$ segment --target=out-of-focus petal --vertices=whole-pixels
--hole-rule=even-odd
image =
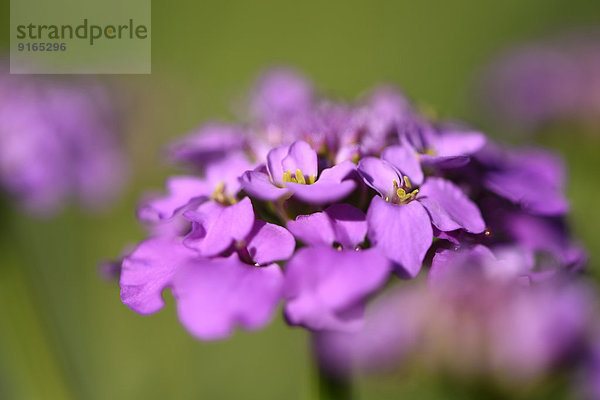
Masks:
[[[480,211],[477,206],[463,193],[461,189],[449,181],[444,179],[431,177],[426,179],[425,183],[421,186],[418,199],[428,211],[435,226],[442,231],[451,231],[461,228],[472,233],[480,233],[484,231],[485,225]]]
[[[309,81],[304,77],[293,71],[286,69],[276,69],[267,72],[259,81],[252,96],[250,106],[254,117],[260,121],[273,122],[280,122],[293,116],[304,112],[310,108],[313,100],[313,89]]]
[[[474,153],[481,149],[486,144],[486,139],[485,135],[479,132],[459,131],[448,130],[441,133],[436,137],[435,146],[436,155],[443,157],[459,156],[464,155],[469,155]]]
[[[138,216],[142,221],[153,222],[169,219],[182,210],[199,204],[208,199],[212,193],[210,187],[204,180],[189,176],[176,176],[170,178],[166,181],[167,195],[148,201],[140,206],[138,210]]]

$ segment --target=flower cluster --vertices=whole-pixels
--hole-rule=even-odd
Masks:
[[[306,79],[283,69],[266,74],[257,84],[250,101],[251,122],[242,125],[210,123],[172,144],[169,157],[187,167],[191,174],[170,177],[166,183],[166,193],[147,200],[139,207],[138,218],[149,227],[150,237],[139,244],[122,262],[120,281],[122,302],[138,313],[150,315],[163,307],[162,290],[171,289],[181,323],[198,339],[210,340],[228,337],[236,326],[251,330],[267,325],[281,302],[287,322],[317,332],[349,332],[361,330],[367,299],[382,290],[393,274],[405,279],[414,278],[428,265],[431,279],[444,280],[444,270],[436,266],[449,254],[478,249],[503,266],[494,271],[500,278],[530,285],[581,269],[586,256],[570,238],[563,218],[569,207],[564,195],[565,180],[560,158],[541,149],[508,149],[490,142],[484,134],[454,122],[434,121],[425,117],[400,93],[390,88],[380,88],[355,104],[342,104],[318,97]]]
[[[37,215],[45,215],[55,212],[68,200],[73,198],[89,208],[97,208],[112,200],[121,187],[126,173],[126,164],[124,155],[116,134],[118,123],[115,111],[104,88],[96,83],[52,80],[4,75],[0,81],[0,190],[15,198],[18,205]]]
[[[590,285],[573,279],[556,279],[534,285],[521,281],[518,285],[513,279],[531,262],[524,253],[507,248],[502,257],[498,257],[482,244],[460,251],[441,250],[434,256],[427,282],[419,282],[413,285],[398,285],[372,303],[362,328],[354,332],[326,332],[318,334],[317,343],[322,364],[336,373],[347,373],[354,369],[365,371],[392,370],[417,363],[434,372],[443,372],[464,380],[485,378],[510,390],[517,390],[529,382],[538,382],[561,373],[570,374],[571,382],[575,384],[573,372],[585,371],[589,375],[597,374],[596,343],[600,328],[594,292]],[[590,376],[582,386],[595,382],[596,376]]]

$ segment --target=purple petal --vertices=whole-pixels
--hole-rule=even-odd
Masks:
[[[458,168],[462,167],[466,165],[470,162],[470,156],[434,156],[426,154],[421,154],[420,157],[421,164],[424,166],[428,166],[436,168],[447,169]]]
[[[436,136],[435,145],[436,156],[447,157],[465,155],[469,155],[474,153],[481,149],[485,145],[486,141],[485,135],[479,132],[446,131]]]
[[[564,165],[559,157],[549,152],[541,150],[510,151],[497,148],[489,145],[478,155],[478,159],[483,163],[491,166],[492,170],[484,176],[484,184],[487,189],[535,214],[551,216],[562,215],[568,211],[569,205],[563,193],[565,182]]]
[[[286,270],[284,293],[288,301],[285,307],[286,317],[291,324],[304,326],[314,330],[335,329],[349,329],[347,318],[343,318],[345,312],[362,302],[365,298],[384,284],[389,272],[389,263],[377,250],[366,250],[362,251],[346,250],[338,251],[331,247],[304,247],[289,261]]]
[[[288,221],[286,225],[289,231],[297,238],[308,245],[317,246],[317,245],[332,246],[335,241],[335,235],[331,221],[328,215],[324,212],[319,212],[308,215],[300,215],[293,221]]]
[[[275,148],[274,148],[268,152],[266,165],[267,171],[271,180],[273,184],[281,186],[283,185],[283,176],[284,172],[283,165],[283,159],[288,155],[289,146],[280,146]]]
[[[133,310],[141,314],[151,314],[161,309],[165,305],[162,296],[162,292],[170,283],[175,272],[189,261],[195,257],[195,252],[182,245],[179,240],[167,238],[153,238],[140,243],[130,256],[124,258],[120,275],[121,298],[122,302]]]
[[[247,239],[247,247],[249,254],[254,262],[259,264],[264,265],[277,261],[286,260],[290,258],[294,251],[296,243],[294,238],[288,230],[280,226],[268,223],[261,220],[256,220],[254,226]]]
[[[442,231],[452,231],[461,228],[472,233],[482,233],[486,227],[478,207],[455,185],[443,178],[427,178],[420,190],[418,200],[428,211],[435,226]]]
[[[255,118],[261,121],[273,121],[277,122],[289,118],[310,108],[313,96],[313,89],[310,83],[302,76],[292,71],[285,69],[279,69],[270,71],[261,78],[256,88],[251,101],[251,107]]]
[[[432,243],[433,237],[433,232],[430,218],[423,206],[417,201],[413,201],[407,204],[399,205],[389,203],[379,197],[375,196],[370,204],[367,214],[369,229],[368,236],[373,246],[380,249],[389,259],[401,266],[410,277],[414,277],[419,273],[426,253]]]
[[[287,187],[293,192],[295,197],[309,204],[325,204],[341,200],[348,196],[356,187],[356,182],[352,180],[347,180],[339,183],[331,182],[318,182],[311,185],[306,185],[294,183],[288,183]]]
[[[419,185],[423,182],[424,176],[416,150],[408,143],[404,143],[403,145],[390,146],[383,151],[382,158],[387,161],[399,170],[404,175],[408,176],[413,184]]]
[[[358,171],[365,183],[377,191],[383,198],[391,198],[395,196],[393,181],[396,181],[399,185],[401,182],[398,172],[389,162],[373,157],[365,157],[358,163]]]
[[[210,164],[206,168],[205,174],[207,182],[215,189],[220,185],[225,184],[224,189],[225,193],[231,196],[235,196],[240,189],[240,184],[239,177],[246,171],[250,170],[254,167],[250,162],[245,154],[241,152],[235,152],[229,154],[221,159]]]
[[[352,249],[364,242],[367,232],[367,226],[366,215],[360,210],[348,204],[343,203],[329,206],[324,212],[328,215],[333,227],[335,241],[342,245],[345,248]]]
[[[235,254],[228,258],[204,259],[189,262],[178,271],[173,280],[172,292],[177,301],[177,311],[180,321],[193,336],[205,340],[214,340],[228,337],[237,325],[250,330],[260,329],[270,321],[280,299],[283,280],[283,275],[279,267],[274,264],[264,267],[257,267],[242,263]]]
[[[541,215],[555,216],[567,213],[569,209],[569,203],[562,193],[555,189],[536,181],[536,176],[527,174],[523,171],[512,171],[508,172],[500,172],[490,173],[486,175],[484,183],[486,188],[500,196],[522,207],[529,212]]]
[[[170,157],[176,161],[190,162],[200,168],[204,167],[212,162],[219,160],[231,152],[242,150],[246,142],[247,135],[244,129],[238,126],[219,123],[211,123],[200,127],[195,131],[175,143],[169,148]]]
[[[288,221],[287,228],[299,239],[309,245],[322,245],[331,246],[336,242],[346,249],[353,249],[364,241],[366,235],[367,229],[366,217],[362,211],[348,204],[335,204],[330,206],[322,212],[298,216],[295,221]]]
[[[533,253],[517,246],[496,246],[493,251],[482,245],[476,245],[470,248],[462,248],[455,250],[443,250],[435,254],[428,277],[429,283],[436,285],[445,284],[450,286],[464,282],[465,278],[476,278],[499,282],[506,280],[513,280],[530,272],[534,264]]]
[[[184,213],[184,217],[192,222],[192,231],[184,238],[184,244],[189,247],[198,251],[200,255],[207,257],[215,256],[220,254],[231,247],[235,242],[243,240],[251,232],[255,219],[251,201],[248,197],[235,204],[230,206],[224,206],[215,202],[208,202],[202,205],[195,211],[190,210]]]
[[[287,183],[286,187],[293,191],[295,196],[301,200],[311,204],[323,204],[341,200],[350,194],[356,187],[356,181],[347,178],[357,169],[353,163],[347,161],[327,169],[323,170],[317,181],[313,184],[308,185],[293,183]]]
[[[472,248],[453,250],[445,249],[437,252],[434,256],[428,277],[429,283],[433,285],[448,284],[459,282],[463,274],[475,277],[477,273],[482,273],[481,269],[485,264],[495,263],[496,259],[493,253],[488,247],[481,245],[477,245]]]
[[[294,175],[297,169],[301,170],[304,176],[308,177],[312,175],[316,177],[318,173],[317,164],[317,155],[316,153],[309,144],[303,141],[296,141],[289,146],[288,155],[282,160],[283,172],[290,171]]]
[[[243,189],[248,195],[266,201],[274,201],[286,195],[290,191],[287,189],[277,187],[271,182],[268,175],[262,172],[256,171],[247,171],[240,177],[240,182]]]
[[[211,196],[211,188],[205,181],[194,177],[186,176],[178,176],[169,178],[166,182],[167,195],[148,201],[140,206],[138,210],[138,218],[144,221],[151,222],[155,222],[172,218],[175,214],[184,209],[198,204],[204,201]]]

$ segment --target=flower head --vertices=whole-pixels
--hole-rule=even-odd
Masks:
[[[390,321],[410,321],[408,330],[399,333],[386,326],[384,311],[374,324],[365,313],[371,298],[384,291],[394,270],[403,279],[413,279],[423,270],[428,272],[431,290],[446,294],[460,282],[492,281],[501,288],[492,306],[511,301],[510,295],[581,269],[585,258],[560,224],[567,209],[561,164],[543,153],[500,150],[482,134],[455,123],[436,122],[419,113],[401,93],[388,88],[377,90],[363,102],[343,104],[320,98],[304,77],[280,70],[261,79],[250,101],[251,120],[246,126],[209,124],[171,146],[171,156],[188,167],[188,174],[168,178],[165,194],[148,198],[141,206],[137,216],[149,227],[151,238],[141,243],[123,262],[120,278],[122,302],[144,315],[162,308],[161,291],[169,288],[175,297],[180,321],[195,336],[202,339],[227,338],[236,326],[254,330],[266,324],[281,301],[287,323],[317,332],[321,344],[339,334],[350,340],[367,329],[385,328],[385,337],[398,338],[398,343],[412,343],[422,328],[421,315],[429,315],[438,297],[409,300],[401,316],[390,317]],[[475,268],[452,268],[465,256]],[[454,293],[442,307],[454,312]],[[485,303],[487,292],[475,293]],[[368,339],[362,352],[369,354]]]

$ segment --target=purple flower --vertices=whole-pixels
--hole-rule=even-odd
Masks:
[[[168,220],[188,209],[208,201],[224,204],[235,203],[237,194],[240,189],[239,176],[253,165],[242,152],[234,152],[207,164],[204,179],[191,176],[177,176],[171,177],[166,181],[167,195],[155,197],[144,202],[138,210],[138,216],[142,221],[153,222]]]
[[[348,204],[334,204],[322,212],[298,216],[295,221],[289,221],[286,226],[297,238],[310,246],[297,251],[287,265],[284,292],[287,300],[285,314],[289,323],[306,327],[312,330],[335,330],[339,331],[357,329],[361,324],[365,298],[383,285],[389,273],[389,263],[376,249],[364,250],[360,247],[366,239],[367,225],[364,213]]]
[[[485,110],[498,124],[522,131],[531,132],[542,128],[548,124],[564,121],[595,125],[600,117],[600,98],[599,94],[600,82],[600,35],[596,32],[572,32],[537,42],[526,43],[507,50],[494,59],[486,70],[482,80],[481,89],[478,93],[478,103],[485,105]]]
[[[497,195],[506,199],[519,206],[530,213],[549,216],[562,215],[568,212],[569,204],[563,192],[566,185],[565,181],[564,166],[562,160],[554,154],[540,149],[532,149],[515,151],[501,148],[490,144],[476,155],[477,159],[485,167],[482,179],[484,187]]]
[[[201,170],[211,163],[215,162],[219,162],[228,157],[233,153],[241,153],[249,148],[248,134],[247,130],[240,126],[220,123],[211,123],[201,126],[196,130],[182,138],[176,141],[169,146],[169,157],[173,160],[179,163],[183,163],[189,166],[194,170]]]
[[[236,252],[227,258],[208,259],[198,256],[196,252],[183,246],[176,239],[154,238],[142,242],[134,252],[124,260],[120,279],[122,302],[139,314],[149,314],[159,311],[164,305],[161,292],[167,287],[171,289],[177,301],[177,313],[182,324],[196,337],[206,340],[213,340],[229,336],[236,325],[249,329],[257,329],[268,323],[280,299],[283,277],[278,265],[272,264],[262,267],[257,267],[241,262]]]
[[[244,172],[240,180],[244,191],[250,195],[262,200],[273,201],[286,197],[293,196],[308,203],[323,204],[343,199],[355,189],[357,183],[349,177],[355,169],[355,165],[350,162],[344,162],[318,172],[318,159],[316,153],[307,142],[297,141],[288,146],[280,146],[270,151],[267,157],[266,171],[263,167],[256,170]]]
[[[433,233],[432,224],[441,231],[452,231],[460,228],[473,233],[483,232],[485,226],[478,207],[468,199],[457,186],[446,180],[439,178],[427,178],[419,189],[413,187],[409,179],[386,161],[368,156],[360,161],[358,171],[368,185],[377,191],[381,197],[375,196],[371,202],[367,215],[369,227],[368,236],[373,246],[377,247],[392,261],[402,267],[401,272],[413,277],[420,271],[425,255],[432,243]]]
[[[448,127],[440,131],[435,131],[430,128],[423,129],[414,134],[408,131],[401,137],[400,144],[387,147],[382,153],[382,158],[388,161],[412,180],[415,184],[420,185],[424,178],[423,167],[439,169],[462,167],[470,161],[470,156],[482,148],[486,142],[485,136],[479,132],[467,131],[454,127]]]
[[[357,332],[345,333],[330,332],[319,338],[325,343],[324,355],[330,367],[345,370],[352,366],[364,369],[375,369],[396,367],[411,361],[423,364],[427,367],[477,379],[485,378],[515,385],[541,378],[576,360],[581,350],[588,345],[589,333],[594,323],[594,300],[588,286],[566,281],[555,282],[549,285],[523,286],[513,280],[497,279],[497,269],[519,270],[520,266],[510,266],[508,260],[499,260],[482,248],[474,248],[469,254],[453,256],[445,260],[445,279],[436,281],[434,285],[424,285],[416,281],[399,285],[375,301],[367,311],[364,327]]]
[[[293,237],[285,228],[254,219],[250,201],[246,198],[235,206],[223,207],[233,219],[223,218],[223,213],[217,214],[217,220],[203,220],[197,211],[189,217],[195,218],[193,231],[185,238],[185,247],[179,239],[161,237],[144,241],[123,263],[120,280],[122,301],[136,312],[146,314],[158,311],[164,304],[160,293],[168,286],[177,300],[178,315],[183,325],[197,338],[209,340],[228,337],[236,324],[251,330],[264,326],[270,319],[282,295],[283,275],[279,267],[273,262],[289,258],[293,252],[295,244]],[[252,219],[233,228],[229,224],[245,216]]]
[[[314,97],[312,86],[308,80],[296,72],[286,69],[274,69],[266,73],[260,78],[252,96],[250,107],[254,118],[259,121],[269,123],[280,123],[291,120],[300,114],[304,114],[310,110],[313,105]]]
[[[37,214],[50,214],[61,208],[69,199],[75,199],[88,208],[99,208],[112,201],[121,188],[127,174],[126,162],[116,135],[117,119],[108,95],[102,87],[92,84],[66,84],[35,79],[7,76],[0,83],[0,178],[0,188],[17,199],[19,205]]]

